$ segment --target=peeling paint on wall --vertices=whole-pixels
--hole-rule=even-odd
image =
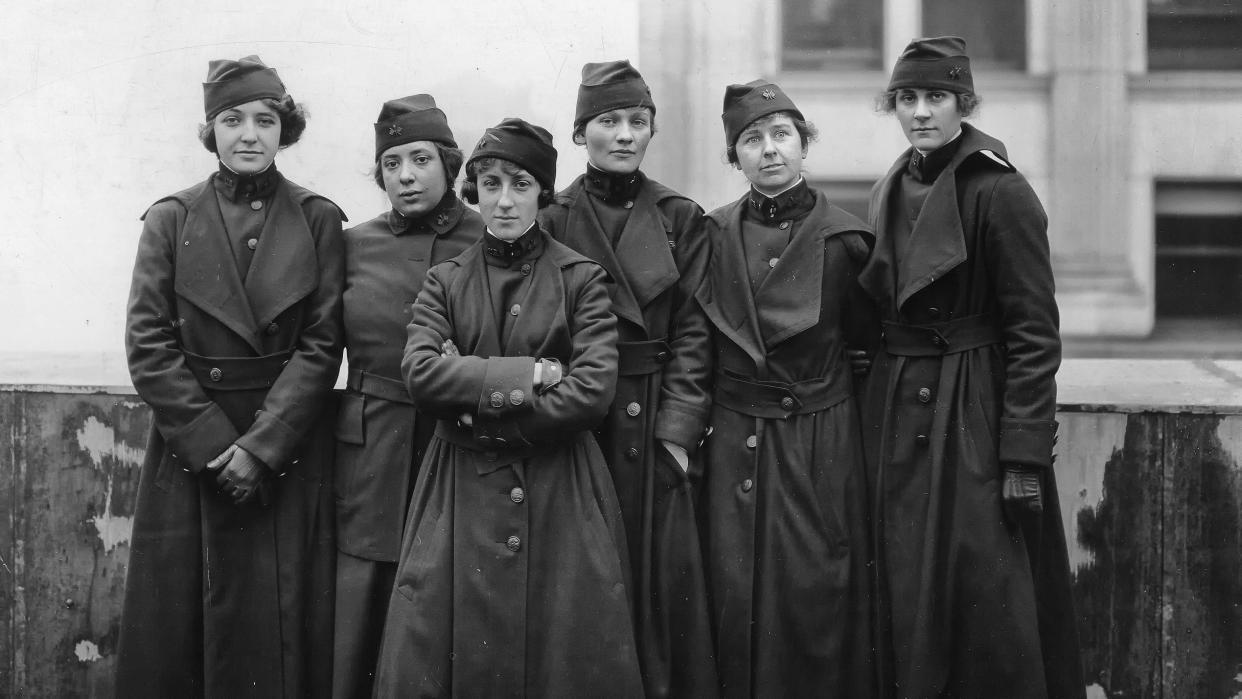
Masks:
[[[75,645],[74,652],[79,662],[88,663],[92,663],[102,659],[97,644],[89,640],[81,640]]]
[[[88,454],[95,468],[106,472],[105,503],[101,513],[91,518],[105,551],[110,552],[119,545],[129,543],[132,534],[133,516],[112,515],[113,483],[114,477],[110,470],[104,470],[105,459],[111,459],[113,463],[132,468],[140,467],[145,456],[145,450],[117,442],[114,428],[101,422],[93,416],[88,416],[76,434],[79,447]]]
[[[1098,507],[1104,498],[1104,478],[1105,466],[1117,451],[1124,447],[1127,421],[1127,415],[1116,413],[1060,415],[1060,430],[1055,467],[1061,505],[1064,515],[1070,567],[1073,571],[1095,563],[1095,554],[1079,545],[1078,512]]]
[[[92,416],[86,419],[81,429],[77,431],[76,435],[79,446],[88,453],[96,468],[102,468],[106,456],[114,457],[118,463],[133,468],[140,467],[145,457],[145,450],[122,443],[117,443],[114,429]]]

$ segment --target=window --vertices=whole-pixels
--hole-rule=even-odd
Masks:
[[[1025,0],[923,0],[923,27],[925,36],[956,35],[966,40],[967,52],[974,68],[1024,70],[1026,65],[1026,25]],[[1078,0],[1088,2],[1095,0]]]
[[[1242,0],[1147,0],[1147,38],[1148,68],[1153,71],[1172,70],[1242,70]]]
[[[882,68],[883,30],[882,2],[878,0],[782,0],[781,24],[783,33],[782,69],[787,70],[816,70],[826,68],[878,69]]]
[[[1155,233],[1156,247],[1156,318],[1242,318],[1242,183],[1162,183],[1157,185]]]

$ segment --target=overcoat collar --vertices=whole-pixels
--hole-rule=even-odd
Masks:
[[[453,229],[461,219],[465,210],[464,205],[453,190],[448,190],[435,208],[421,217],[415,218],[409,218],[399,213],[394,209],[390,209],[387,216],[389,228],[393,235],[400,235],[425,229],[430,229],[438,236],[442,236]]]
[[[749,195],[709,215],[721,232],[715,239],[712,262],[708,272],[709,283],[704,285],[696,295],[708,316],[717,328],[751,356],[760,372],[764,372],[766,351],[820,322],[825,240],[848,231],[866,231],[866,226],[852,216],[832,206],[822,194],[815,193],[813,206],[784,253],[756,292],[751,290],[742,238],[742,219],[749,204]]]
[[[258,353],[263,353],[259,331],[282,312],[313,291],[317,284],[318,259],[310,229],[300,206],[294,199],[283,179],[275,188],[251,266],[243,284],[230,248],[214,187],[205,186],[189,204],[176,255],[175,292],[214,317],[241,337]]]
[[[961,164],[980,151],[992,151],[1001,158],[1006,157],[1004,144],[964,122],[956,151],[932,185],[913,229],[902,260],[894,260],[891,232],[892,197],[898,196],[899,184],[914,151],[911,147],[901,155],[873,191],[870,204],[871,220],[877,239],[873,254],[860,274],[859,282],[887,311],[895,313],[915,294],[965,261],[968,254],[958,203],[956,174]]]
[[[612,294],[614,314],[640,327],[646,328],[642,309],[678,280],[679,273],[670,248],[668,234],[669,224],[657,206],[661,188],[645,179],[634,200],[634,205],[614,249],[600,225],[585,191],[584,177],[580,176],[561,195],[561,201],[568,209],[566,229],[575,235],[575,248],[582,254],[600,264],[608,272],[615,287]]]

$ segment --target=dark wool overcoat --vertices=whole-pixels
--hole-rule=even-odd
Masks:
[[[333,563],[330,430],[314,429],[340,368],[341,214],[332,202],[278,177],[270,195],[258,207],[268,211],[244,281],[231,249],[213,179],[157,202],[145,215],[129,300],[126,342],[132,379],[139,395],[151,406],[154,420],[140,479],[117,663],[117,697],[302,697],[326,694],[330,687]],[[217,490],[214,472],[205,472],[204,465],[236,441],[282,476],[268,480],[269,501],[237,506]],[[240,196],[223,204],[251,211],[250,203]]]
[[[857,410],[845,351],[847,335],[868,318],[856,316],[857,274],[867,256],[871,237],[866,224],[828,202],[823,193],[813,192],[814,206],[800,221],[778,262],[756,290],[751,290],[741,232],[748,196],[711,213],[707,222],[714,246],[706,282],[698,296],[714,328],[717,357],[715,399],[704,456],[704,480],[699,504],[723,696],[730,697],[871,697],[874,688],[865,486]]]
[[[1044,209],[1025,179],[1009,163],[1002,143],[965,123],[956,152],[935,179],[912,225],[895,217],[912,215],[898,191],[913,151],[907,151],[872,191],[871,220],[877,235],[876,250],[860,278],[884,318],[884,340],[870,372],[863,411],[874,498],[882,601],[882,629],[887,635],[884,673],[888,689],[900,697],[1082,697],[1084,690],[1072,607],[1066,547],[1052,466],[1056,402],[1055,375],[1062,356]],[[1004,523],[1000,501],[1003,462],[1041,469],[1044,513],[1040,522],[1022,530]],[[904,256],[894,255],[894,230],[911,226]]]
[[[417,416],[400,371],[411,309],[430,267],[458,255],[483,236],[482,219],[449,190],[433,210],[414,220],[391,211],[345,231],[345,279],[343,313],[349,373],[336,424],[336,499],[337,547],[344,554],[338,561],[336,599],[335,650],[333,678],[335,697],[369,697],[383,626],[396,568],[408,500],[435,424],[434,417]]]
[[[377,561],[397,561],[407,502],[420,463],[434,427],[434,418],[418,420],[400,374],[411,311],[430,267],[456,256],[482,237],[482,218],[449,192],[442,210],[430,214],[422,227],[391,211],[345,231],[344,331],[350,375],[348,387],[342,397],[337,426],[336,477],[338,548],[354,557]]]
[[[642,687],[627,597],[625,543],[615,491],[592,431],[604,415],[616,387],[616,331],[601,267],[535,230],[535,246],[528,256],[506,263],[493,260],[481,244],[430,270],[413,312],[402,370],[419,411],[441,418],[418,476],[410,508],[376,676],[376,697],[639,697]],[[494,311],[487,265],[521,266],[526,281]],[[543,394],[532,391],[533,368],[538,358],[560,359],[565,379]],[[452,339],[462,356],[441,357],[443,341]],[[503,343],[499,314],[514,315]],[[473,427],[457,424],[462,413],[473,414]]]
[[[659,440],[666,440],[686,448],[693,460],[708,419],[711,350],[708,322],[693,296],[702,281],[710,252],[701,210],[694,202],[640,174],[643,183],[628,206],[629,216],[614,245],[602,228],[580,175],[543,214],[543,223],[554,238],[601,264],[609,272],[608,288],[618,322],[620,370],[616,395],[597,434],[620,499],[632,570],[632,594],[647,699],[714,695],[716,682],[703,567],[690,480]]]

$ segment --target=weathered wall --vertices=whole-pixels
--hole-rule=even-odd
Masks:
[[[1065,527],[1070,538],[1087,682],[1109,697],[1233,697],[1242,689],[1238,673],[1242,650],[1242,415],[1185,412],[1185,405],[1164,413],[1122,405],[1064,405],[1056,466]],[[0,511],[9,513],[0,519],[0,695],[40,697],[111,697],[111,675],[136,487],[150,412],[134,396],[121,393],[52,392],[47,388],[0,388]]]

